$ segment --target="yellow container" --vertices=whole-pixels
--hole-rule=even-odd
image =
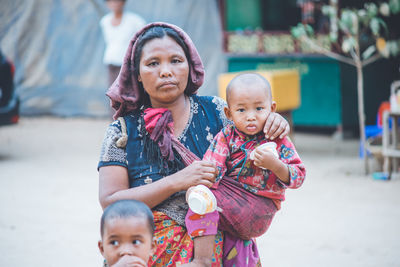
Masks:
[[[300,105],[300,79],[298,71],[293,69],[281,69],[283,70],[261,71],[245,71],[248,72],[254,72],[258,73],[264,77],[268,80],[271,86],[273,100],[277,102],[277,111],[280,112],[292,110],[297,109]],[[226,73],[220,74],[218,79],[219,91],[219,96],[226,100],[226,88],[230,81],[237,75],[245,72],[232,72],[230,73]]]

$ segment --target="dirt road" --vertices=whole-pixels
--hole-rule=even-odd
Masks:
[[[99,237],[99,220],[101,213],[97,198],[98,182],[96,167],[101,143],[108,120],[45,118],[23,118],[18,126],[0,127],[0,266],[42,266],[67,267],[72,266],[101,267],[102,258],[97,249],[97,241]],[[267,233],[257,240],[264,265],[268,267],[315,266],[363,266],[400,266],[400,180],[387,181],[377,181],[362,175],[363,165],[357,156],[358,141],[341,142],[326,136],[295,134],[295,140],[298,151],[307,167],[308,177],[302,188],[287,191],[287,198]]]

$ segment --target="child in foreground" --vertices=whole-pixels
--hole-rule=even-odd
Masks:
[[[228,106],[224,110],[226,115],[234,124],[224,127],[215,137],[203,159],[214,163],[217,167],[219,172],[215,183],[211,188],[221,212],[216,211],[202,215],[194,213],[190,208],[186,218],[186,225],[189,233],[195,240],[195,256],[193,263],[209,264],[212,254],[214,237],[217,232],[217,228],[224,231],[224,267],[235,266],[256,266],[259,259],[258,252],[253,249],[252,243],[254,238],[259,236],[266,232],[276,212],[281,206],[286,188],[297,188],[301,186],[305,177],[305,168],[298,155],[293,144],[288,137],[277,140],[271,140],[265,137],[263,130],[268,114],[276,110],[276,104],[272,99],[272,95],[269,83],[264,77],[255,73],[245,73],[237,76],[229,83],[226,94]],[[277,146],[272,150],[261,145],[272,142]],[[192,188],[187,191],[187,198],[189,198]]]
[[[155,241],[153,237],[154,231],[154,223],[152,213],[148,206],[142,202],[134,200],[120,200],[110,205],[105,209],[101,219],[101,239],[98,243],[99,249],[105,260],[104,266],[113,267],[125,267],[129,266],[146,267],[150,256],[152,256],[155,245]]]

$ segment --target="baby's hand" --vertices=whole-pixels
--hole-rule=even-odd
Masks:
[[[257,147],[253,152],[253,157],[254,165],[258,167],[266,169],[273,170],[278,166],[279,166],[280,161],[272,151],[267,149],[263,149],[262,147]]]
[[[129,255],[126,255],[122,257],[113,265],[109,267],[147,267],[147,263],[142,259],[138,257]]]

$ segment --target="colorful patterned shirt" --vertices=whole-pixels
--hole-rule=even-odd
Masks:
[[[224,177],[234,179],[240,182],[246,190],[261,196],[277,200],[276,205],[280,207],[279,203],[285,199],[285,188],[297,188],[301,186],[304,180],[306,172],[305,168],[291,141],[288,137],[281,139],[273,140],[277,145],[277,150],[280,160],[287,165],[289,172],[290,180],[289,184],[284,184],[273,172],[255,166],[250,158],[250,153],[258,146],[271,141],[265,138],[264,133],[251,137],[237,130],[234,125],[227,125],[217,134],[208,149],[203,158],[216,164],[219,171],[216,182],[213,187],[217,188],[220,180]]]

